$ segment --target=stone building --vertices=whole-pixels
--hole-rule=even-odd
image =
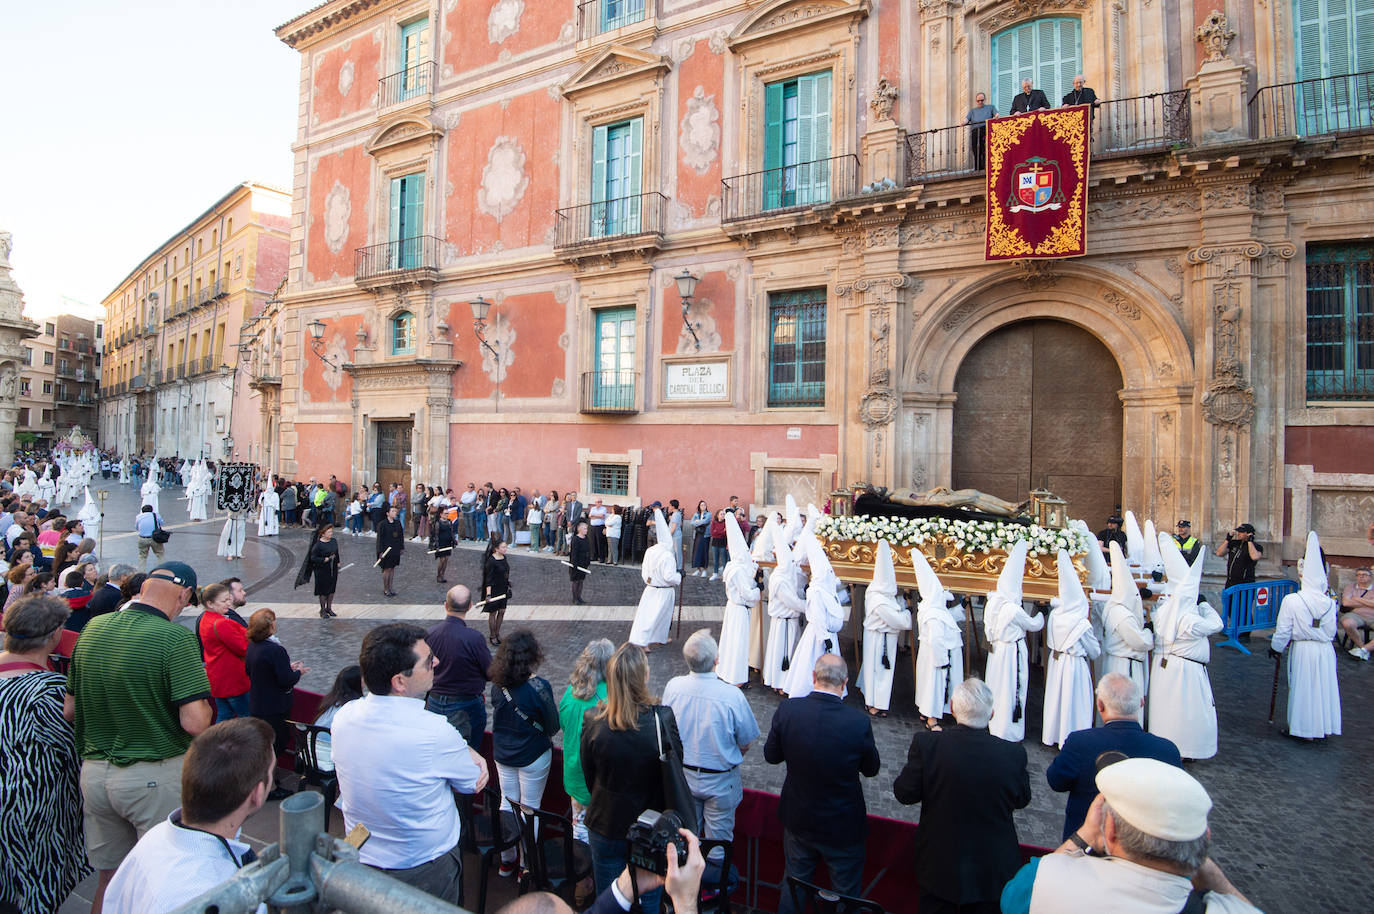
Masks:
[[[260,460],[262,448],[248,374],[239,370],[243,333],[280,283],[286,266],[290,204],[286,192],[265,184],[245,181],[232,189],[151,253],[104,299],[106,344],[99,418],[102,446],[127,454]]]
[[[6,231],[0,231],[0,465],[9,466],[14,457],[15,435],[20,412],[20,383],[24,365],[25,342],[39,334],[39,327],[23,315],[23,293],[12,278],[9,258],[12,248],[12,235]]]
[[[1208,540],[1244,520],[1296,557],[1298,536],[1315,525],[1333,555],[1365,555],[1364,527],[1374,515],[1374,476],[1361,456],[1374,449],[1374,337],[1368,216],[1374,197],[1374,127],[1368,107],[1374,17],[1326,4],[1108,0],[599,0],[534,4],[519,0],[331,0],[280,26],[276,34],[301,55],[289,274],[264,360],[263,426],[281,429],[271,466],[290,475],[348,474],[352,482],[555,485],[629,504],[671,497],[777,505],[788,491],[807,501],[860,480],[892,487],[973,486],[1013,500],[1046,485],[1095,525],[1118,503],[1167,527],[1183,516]],[[983,260],[984,182],[963,118],[980,91],[1004,114],[1026,76],[1058,103],[1080,72],[1102,101],[1093,118],[1087,255],[1073,260],[990,263]]]
[[[37,335],[25,341],[23,351],[19,407],[16,431],[17,439],[35,448],[50,447],[55,441],[55,393],[57,358],[57,320],[45,318],[36,322],[42,328]]]
[[[99,445],[97,411],[99,388],[103,324],[68,313],[55,316],[56,341],[55,348],[56,362],[53,395],[55,437],[62,437],[78,426]]]

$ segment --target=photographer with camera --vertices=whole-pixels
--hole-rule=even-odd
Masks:
[[[1257,544],[1254,539],[1256,532],[1255,527],[1248,523],[1243,523],[1225,535],[1225,540],[1217,546],[1216,555],[1226,558],[1227,572],[1224,588],[1241,584],[1254,582],[1256,565],[1263,555],[1263,547]]]

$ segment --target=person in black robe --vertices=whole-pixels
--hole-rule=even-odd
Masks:
[[[388,508],[385,519],[376,528],[377,537],[376,552],[378,559],[378,565],[382,570],[382,579],[385,596],[393,597],[397,595],[393,588],[393,577],[395,568],[400,564],[401,554],[405,547],[405,534],[404,527],[398,519],[398,509],[394,506]]]
[[[339,551],[338,544],[333,538],[333,524],[324,524],[315,534],[309,552],[308,560],[314,580],[314,592],[319,601],[321,619],[327,619],[337,616],[332,607],[337,581],[339,566]]]
[[[484,554],[482,579],[483,611],[488,617],[490,645],[501,644],[500,629],[511,594],[509,565],[506,557],[507,543],[499,534],[492,536]]]
[[[441,508],[431,513],[430,524],[429,546],[437,561],[436,582],[447,583],[446,570],[455,542],[454,524],[449,518],[447,508]]]
[[[581,595],[587,572],[581,569],[589,569],[591,560],[591,551],[590,542],[587,535],[587,524],[584,520],[577,524],[575,535],[570,544],[569,573],[574,605],[586,605]]]

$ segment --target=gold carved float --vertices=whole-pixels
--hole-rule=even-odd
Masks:
[[[919,547],[947,589],[960,594],[979,594],[993,590],[1008,558],[1006,550],[970,551],[961,550],[950,537],[937,535],[914,547],[898,546],[891,549],[898,588],[918,589],[909,550]],[[838,577],[847,583],[871,583],[876,543],[822,539],[821,543]],[[1047,600],[1058,595],[1058,577],[1055,555],[1042,554],[1027,557],[1023,582],[1023,593],[1026,599]],[[1082,555],[1074,555],[1073,564],[1081,582],[1087,580],[1087,572]]]

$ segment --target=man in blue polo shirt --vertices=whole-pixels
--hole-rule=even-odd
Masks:
[[[445,717],[459,730],[469,745],[480,747],[487,720],[484,695],[487,681],[487,670],[492,660],[485,638],[466,624],[466,617],[471,605],[470,591],[466,586],[456,585],[447,592],[445,602],[445,618],[427,631],[426,641],[435,655],[434,683],[425,702],[426,709]]]

